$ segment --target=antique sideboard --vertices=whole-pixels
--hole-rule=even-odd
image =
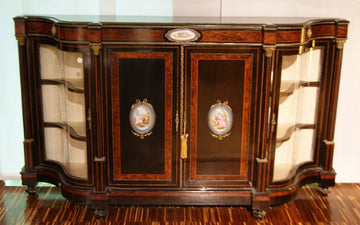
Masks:
[[[98,217],[104,217],[108,205],[240,205],[249,207],[254,217],[261,220],[269,206],[278,205],[291,200],[302,185],[316,182],[324,192],[335,182],[335,172],[332,167],[334,147],[334,130],[343,46],[347,36],[348,21],[342,19],[320,18],[212,18],[89,16],[21,16],[14,18],[16,37],[18,41],[23,108],[25,165],[21,173],[23,182],[30,194],[36,193],[36,182],[43,181],[59,185],[64,196],[71,201],[91,205]]]

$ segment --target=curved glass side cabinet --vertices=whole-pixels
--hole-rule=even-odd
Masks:
[[[322,48],[315,48],[311,47],[301,54],[289,55],[284,55],[279,59],[281,62],[281,73],[278,104],[277,127],[275,146],[275,152],[273,181],[280,181],[286,179],[295,174],[296,168],[306,163],[314,161],[315,136],[317,127],[318,106],[320,90],[320,82],[322,70]]]
[[[66,173],[77,178],[84,179],[88,179],[87,169],[86,118],[85,95],[84,80],[83,57],[82,53],[78,52],[63,51],[52,45],[42,44],[39,49],[40,51],[40,70],[43,118],[44,122],[45,160],[54,161],[64,167]]]

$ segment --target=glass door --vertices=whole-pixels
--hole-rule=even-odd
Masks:
[[[42,104],[44,127],[44,138],[45,160],[52,161],[61,165],[67,174],[75,178],[88,179],[87,158],[86,111],[85,102],[84,74],[83,57],[82,52],[63,51],[54,46],[46,44],[41,44],[39,48],[40,58],[41,87],[42,97]]]
[[[271,122],[274,129],[276,125],[276,139],[274,145],[274,161],[273,180],[274,182],[288,179],[293,176],[298,167],[314,160],[315,139],[316,131],[316,123],[320,90],[320,84],[322,69],[322,58],[323,50],[319,47],[313,47],[299,53],[287,50],[279,50],[280,58],[276,65],[278,73],[276,88],[273,88],[279,90],[277,100],[278,112],[272,114]]]

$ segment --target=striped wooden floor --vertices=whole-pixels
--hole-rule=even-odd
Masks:
[[[0,184],[0,225],[15,224],[77,224],[141,224],[158,225],[162,224],[171,225],[183,225],[188,224],[192,225],[219,224],[272,224],[276,225],[283,224],[297,224],[302,225],[325,224],[353,225],[360,224],[360,184],[338,184],[330,189],[329,197],[323,197],[317,193],[315,186],[307,186],[302,188],[295,199],[281,206],[273,207],[268,210],[267,215],[263,221],[257,222],[253,219],[248,211],[242,207],[111,207],[104,221],[99,221],[95,219],[92,209],[74,204],[64,199],[60,194],[58,188],[52,187],[38,187],[38,196],[28,196],[25,192],[25,187],[10,187]]]

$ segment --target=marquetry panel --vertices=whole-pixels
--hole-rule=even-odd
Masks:
[[[155,183],[170,183],[175,182],[174,177],[176,168],[174,162],[176,155],[175,148],[176,144],[174,139],[175,129],[174,120],[176,105],[176,88],[177,81],[176,62],[174,58],[177,56],[177,48],[171,48],[153,49],[144,47],[143,49],[117,48],[106,49],[111,65],[109,83],[111,87],[111,95],[110,97],[112,118],[112,138],[110,141],[113,147],[112,166],[111,165],[112,177],[115,183],[129,183],[133,182],[138,184]]]
[[[188,48],[186,52],[187,72],[187,77],[189,93],[188,99],[189,127],[189,155],[187,185],[199,185],[203,186],[220,185],[232,185],[237,186],[248,181],[250,147],[249,143],[250,137],[250,132],[251,104],[252,100],[251,93],[251,88],[253,80],[256,51],[253,49],[226,49],[220,50],[208,48]],[[213,112],[213,106],[220,104],[224,106],[217,112]],[[221,133],[223,125],[228,127],[223,134]],[[220,114],[212,116],[215,113]]]

